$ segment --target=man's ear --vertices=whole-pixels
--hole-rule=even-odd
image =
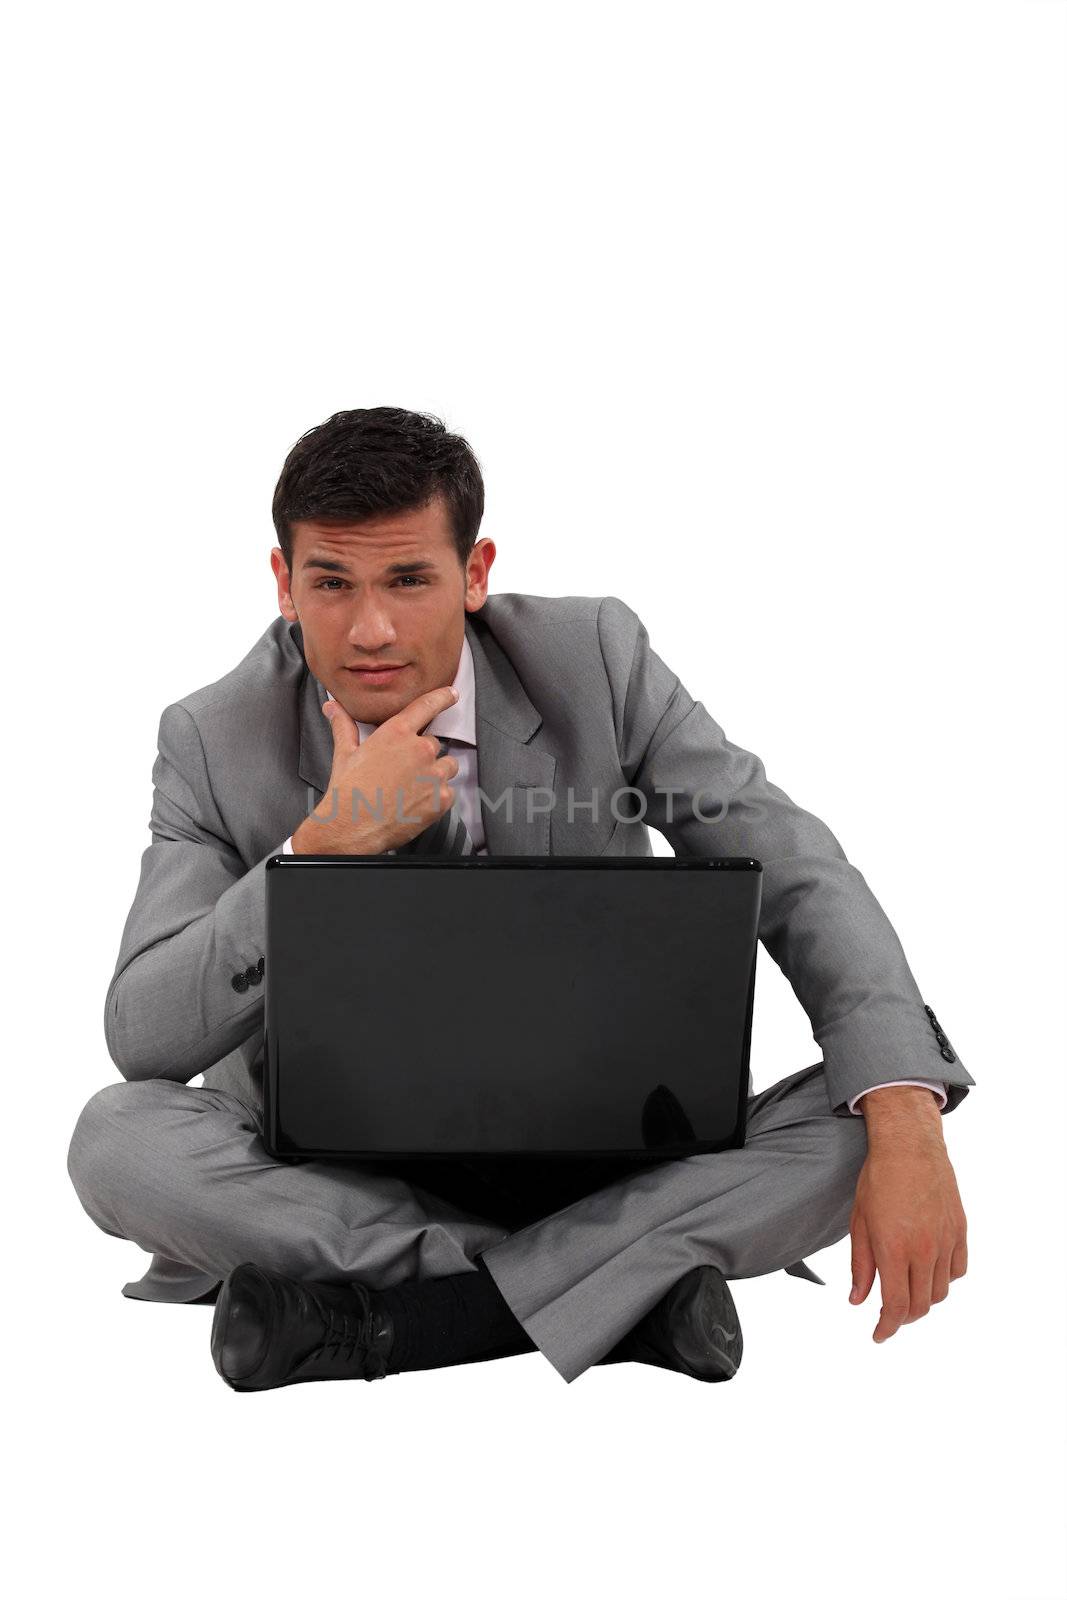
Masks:
[[[466,586],[464,602],[466,612],[475,612],[483,606],[488,593],[488,575],[496,554],[496,547],[492,540],[486,538],[478,541],[473,548],[466,565]]]
[[[281,549],[276,546],[271,552],[271,566],[277,582],[279,611],[290,622],[298,622],[299,618],[291,597],[289,572]]]

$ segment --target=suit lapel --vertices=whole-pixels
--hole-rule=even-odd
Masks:
[[[530,747],[529,742],[543,721],[523,689],[511,664],[487,626],[475,613],[467,615],[466,630],[475,668],[478,781],[482,792],[481,811],[488,853],[539,856],[550,855],[550,812],[530,813],[534,807],[544,805],[544,796],[527,796],[528,789],[545,788],[552,794],[557,760],[545,751]]]
[[[490,631],[475,614],[467,614],[465,626],[475,670],[478,781],[482,795],[481,810],[488,854],[550,855],[550,813],[529,814],[536,806],[545,804],[545,796],[527,796],[528,789],[553,790],[556,761],[551,755],[528,745],[543,720],[523,690],[511,664]],[[333,738],[321,708],[326,698],[326,688],[306,669],[301,685],[299,709],[300,736],[298,769],[300,778],[315,791],[315,804],[325,795],[332,766]],[[303,655],[301,626],[296,622],[288,631]]]
[[[327,696],[325,687],[319,683],[307,666],[305,657],[305,669],[299,692],[299,751],[298,770],[300,778],[316,791],[315,805],[325,794],[333,762],[333,737],[328,723],[321,710]],[[302,630],[299,623],[290,624],[289,633],[303,658]]]

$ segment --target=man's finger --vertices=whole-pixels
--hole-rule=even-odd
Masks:
[[[358,727],[355,722],[336,699],[327,699],[323,704],[321,709],[329,722],[334,744],[334,751],[359,749],[360,737]]]
[[[876,1342],[882,1342],[893,1335],[907,1318],[910,1305],[907,1259],[902,1253],[880,1254],[876,1251],[876,1259],[881,1282],[882,1298],[881,1316],[872,1336]]]
[[[866,1298],[873,1284],[875,1275],[875,1260],[863,1212],[857,1211],[854,1215],[851,1228],[852,1252],[852,1288],[849,1298],[852,1303],[861,1304]]]
[[[955,1245],[952,1252],[950,1267],[950,1278],[954,1280],[966,1274],[968,1261],[966,1240],[964,1239]]]
[[[456,691],[450,686],[442,686],[417,697],[393,716],[389,721],[412,732],[418,733],[437,715],[449,706],[453,705],[458,697]]]
[[[911,1323],[928,1314],[931,1303],[934,1261],[925,1255],[911,1258],[909,1266],[909,1310],[906,1322]]]
[[[938,1257],[933,1273],[931,1303],[939,1303],[947,1297],[949,1291],[950,1273],[950,1257],[943,1254]]]

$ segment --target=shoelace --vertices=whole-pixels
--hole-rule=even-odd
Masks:
[[[359,1312],[354,1313],[324,1302],[316,1294],[311,1296],[326,1325],[324,1337],[307,1359],[314,1362],[326,1356],[346,1363],[362,1356],[363,1368],[361,1376],[369,1380],[385,1377],[386,1373],[386,1359],[380,1350],[372,1347],[369,1342],[373,1336],[372,1318],[369,1308],[369,1298],[364,1291],[361,1295],[362,1306]]]

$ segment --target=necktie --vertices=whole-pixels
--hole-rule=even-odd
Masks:
[[[469,856],[474,853],[473,842],[461,815],[457,798],[449,809],[441,812],[423,831],[397,849],[396,854]],[[437,735],[444,747],[438,753],[439,757],[449,753],[449,740]]]

